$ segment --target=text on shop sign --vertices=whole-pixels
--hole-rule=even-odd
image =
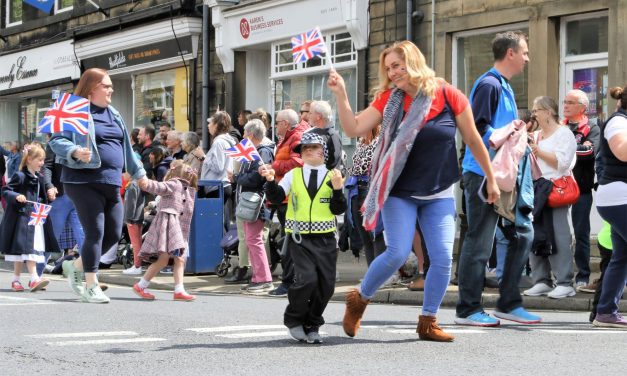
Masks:
[[[13,84],[16,80],[21,80],[36,77],[38,73],[38,69],[26,69],[25,65],[27,60],[26,56],[21,56],[17,58],[16,63],[12,64],[12,65],[7,75],[0,75],[0,84],[9,83],[8,88],[11,88]]]
[[[265,20],[263,16],[255,16],[257,17],[245,18],[240,19],[240,34],[244,39],[248,39],[252,32],[265,30],[270,29],[276,26],[281,25],[284,23],[282,18],[273,19],[269,20]]]

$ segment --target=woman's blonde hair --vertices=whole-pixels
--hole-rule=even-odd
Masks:
[[[411,84],[415,86],[426,95],[433,97],[438,86],[435,73],[427,64],[424,56],[415,44],[408,40],[396,43],[382,51],[379,57],[379,84],[375,89],[374,95],[376,99],[385,91],[394,86],[389,78],[385,65],[385,58],[391,53],[396,53],[400,58],[404,60]]]
[[[362,142],[367,145],[371,143],[379,134],[381,129],[381,124],[379,124],[375,127],[369,132],[364,136],[362,138]]]
[[[30,142],[32,143],[25,144],[23,148],[21,161],[19,168],[21,171],[25,167],[29,160],[36,158],[40,158],[45,157],[46,154],[45,151],[39,142]]]
[[[171,162],[169,171],[167,173],[164,178],[164,182],[171,179],[178,178],[187,181],[192,188],[197,188],[198,177],[195,170],[190,166],[186,164],[181,160],[175,160]]]

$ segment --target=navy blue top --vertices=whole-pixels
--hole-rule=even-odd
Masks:
[[[502,88],[501,84],[498,78],[492,75],[488,75],[478,83],[474,95],[474,99],[471,103],[473,113],[476,127],[481,136],[485,134],[489,127],[493,126],[493,118],[498,106]]]
[[[417,135],[403,170],[390,192],[390,196],[407,198],[413,196],[428,196],[441,192],[460,179],[456,148],[456,125],[455,116],[448,103],[441,113],[434,118],[429,120]]]
[[[96,143],[101,160],[101,166],[96,169],[74,169],[64,166],[61,177],[61,182],[66,183],[82,184],[89,183],[100,183],[121,186],[122,182],[121,177],[124,166],[123,133],[120,125],[116,123],[112,114],[108,108],[102,108],[91,103],[90,110],[94,125]]]

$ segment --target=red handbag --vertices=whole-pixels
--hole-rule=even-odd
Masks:
[[[551,179],[553,186],[547,201],[547,205],[552,208],[556,208],[575,204],[578,200],[580,193],[577,183],[572,175],[568,175],[555,179]]]

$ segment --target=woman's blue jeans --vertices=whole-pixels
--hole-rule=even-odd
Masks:
[[[361,293],[363,297],[369,299],[373,297],[377,289],[405,263],[412,249],[416,220],[420,224],[431,263],[425,282],[425,290],[422,314],[435,315],[438,311],[450,280],[452,261],[452,254],[455,232],[455,203],[453,198],[446,198],[430,200],[420,200],[412,198],[402,198],[389,196],[385,203],[381,214],[385,230],[386,250],[372,262],[361,284]]]

